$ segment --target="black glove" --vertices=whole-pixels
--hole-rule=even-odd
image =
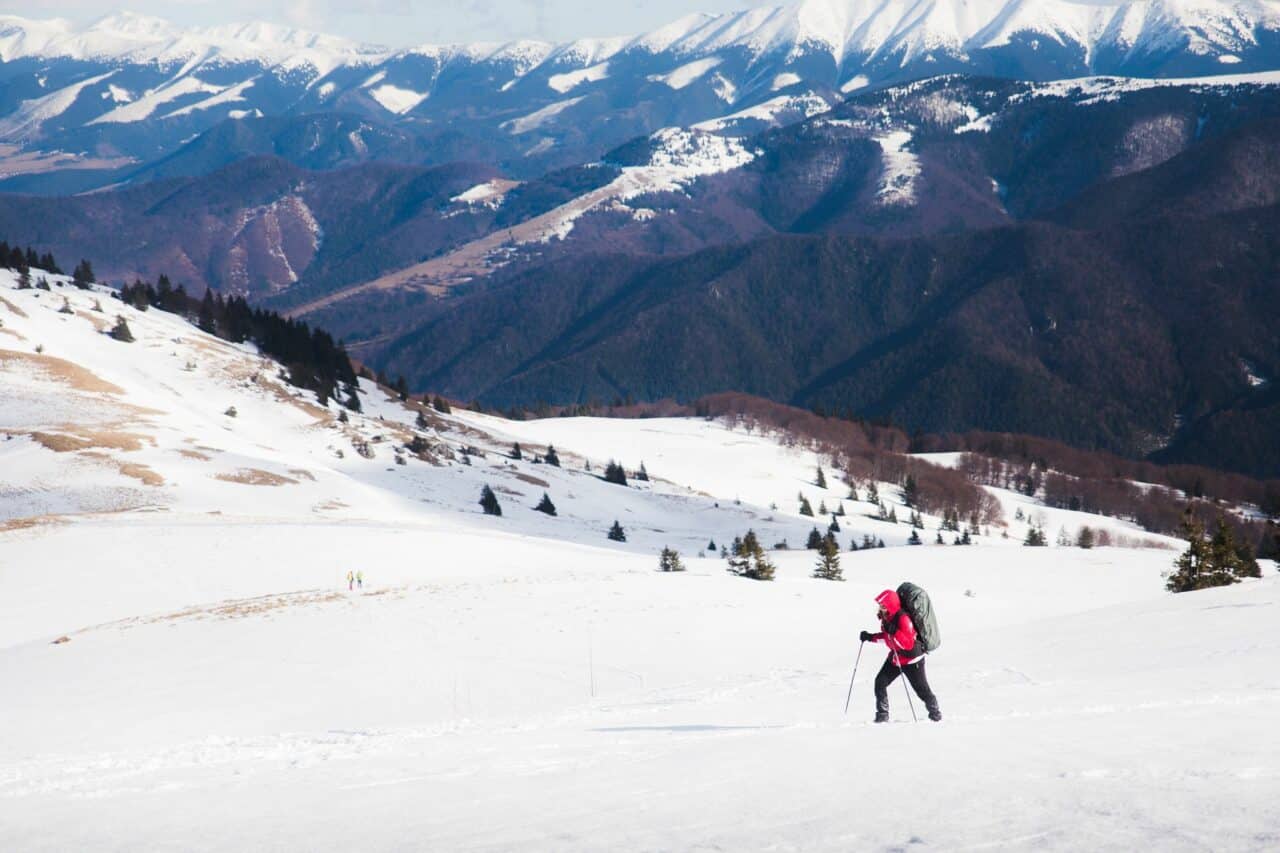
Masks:
[[[875,636],[871,633],[865,630],[860,633],[860,641],[865,642],[872,641]]]

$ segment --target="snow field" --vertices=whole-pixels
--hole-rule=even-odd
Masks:
[[[317,850],[921,849],[1259,850],[1280,844],[1280,741],[1272,735],[1280,701],[1277,578],[1176,597],[1162,591],[1173,550],[1023,548],[1015,510],[1043,518],[1048,535],[1083,524],[1137,536],[1123,522],[1044,508],[1022,495],[999,491],[1011,537],[980,535],[974,547],[901,547],[911,529],[870,518],[871,504],[851,501],[829,459],[746,426],[694,419],[510,421],[462,411],[414,428],[415,411],[363,382],[364,413],[338,423],[337,410],[280,383],[257,353],[207,337],[173,315],[136,309],[55,283],[53,292],[13,290],[12,275],[0,278],[0,506],[0,638],[0,849]],[[874,594],[907,578],[928,588],[940,615],[944,644],[927,665],[946,720],[913,724],[900,680],[890,692],[894,725],[871,726],[871,683],[884,651],[864,649],[848,717],[842,712],[860,629],[874,629]],[[832,509],[843,500],[840,542],[872,534],[892,547],[841,554],[846,583],[815,581],[803,535],[830,520],[798,516],[797,492]],[[752,526],[766,545],[787,538],[773,584],[729,577],[722,560],[695,556],[711,536],[722,545]],[[633,472],[643,461],[654,480],[622,489],[596,477],[611,457]],[[429,439],[437,462],[394,462],[394,448],[416,432]],[[554,442],[564,468],[504,458],[515,440],[529,457]],[[92,321],[127,317],[137,342],[113,342]],[[688,572],[658,574],[657,551],[666,544],[682,550]],[[485,482],[497,489],[504,517],[483,517],[475,503]],[[33,433],[89,440],[89,448],[50,450]],[[530,509],[545,490],[561,512],[552,519]],[[90,485],[125,504],[99,507],[83,496]],[[122,472],[141,465],[165,481],[152,486]],[[611,544],[603,534],[618,518],[629,541]],[[906,519],[895,488],[881,483],[881,494]],[[349,570],[364,572],[364,590],[347,591]],[[484,450],[463,465],[460,447]],[[64,295],[81,314],[59,314]],[[829,488],[812,485],[822,463]],[[104,434],[138,436],[134,447]]]

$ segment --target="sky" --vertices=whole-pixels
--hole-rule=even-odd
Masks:
[[[630,35],[646,31],[695,11],[718,12],[763,5],[785,5],[787,0],[596,0],[129,0],[124,4],[91,0],[6,0],[0,3],[0,13],[36,18],[64,17],[83,22],[124,10],[155,15],[183,25],[204,25],[253,20],[265,20],[392,46],[460,41],[502,41],[519,38],[561,41],[584,36]]]

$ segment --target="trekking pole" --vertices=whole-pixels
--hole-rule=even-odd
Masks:
[[[856,677],[856,673],[865,641],[861,641],[855,662],[855,666],[851,678],[844,714],[847,715],[848,710],[851,699],[852,690]]]
[[[914,709],[914,707],[910,697],[910,690],[908,689],[907,682],[909,680],[906,675],[905,668],[899,663],[900,670],[903,677],[904,689],[914,722],[918,722],[918,718]]]

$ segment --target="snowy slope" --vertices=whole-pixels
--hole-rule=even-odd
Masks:
[[[1172,550],[1021,548],[1017,523],[968,547],[900,547],[908,528],[867,518],[871,505],[850,501],[828,459],[739,424],[691,419],[510,421],[461,411],[414,430],[415,411],[365,382],[364,412],[345,423],[277,380],[272,364],[158,311],[140,312],[54,280],[51,291],[15,291],[11,274],[0,278],[0,500],[0,668],[0,683],[17,686],[0,705],[0,849],[121,849],[810,849],[1263,849],[1276,844],[1280,742],[1271,735],[1280,700],[1277,578],[1177,598],[1161,591]],[[870,681],[883,654],[863,652],[849,717],[842,712],[860,629],[872,627],[873,594],[908,577],[929,588],[941,616],[945,643],[928,665],[946,720],[914,725],[900,685],[890,694],[896,726],[871,727]],[[812,580],[810,551],[774,551],[780,577],[770,585],[732,577],[697,548],[755,527],[763,541],[800,540],[814,522],[795,513],[797,493],[846,508],[840,539],[878,535],[892,547],[843,554],[845,584]],[[1004,492],[1007,509],[1046,513],[1046,528],[1087,523],[1138,536],[1122,522],[1050,511]],[[623,489],[594,476],[610,457],[655,478]],[[417,430],[430,442],[432,459],[395,464],[393,446]],[[564,468],[501,457],[514,440],[531,456],[554,442]],[[667,543],[685,552],[688,573],[657,574],[656,551]],[[497,488],[505,516],[485,518],[474,503],[483,482]],[[120,313],[138,340],[125,345],[101,332]],[[557,502],[557,519],[529,509],[544,490]],[[603,532],[615,517],[627,528],[628,543],[608,543]],[[361,569],[366,588],[348,593],[345,574]],[[828,489],[812,485],[817,464],[827,465]],[[461,446],[487,451],[463,464]]]

